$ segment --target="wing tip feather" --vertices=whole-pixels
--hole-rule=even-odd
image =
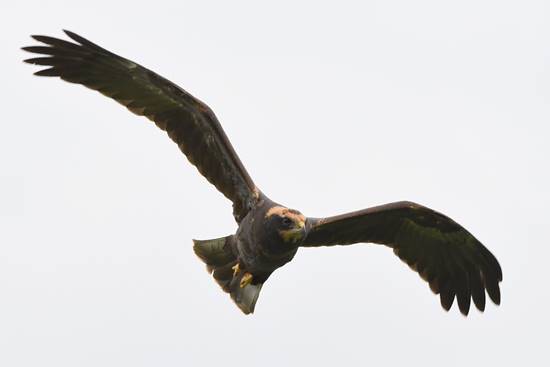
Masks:
[[[82,37],[75,33],[71,31],[66,29],[62,29],[63,33],[73,40],[77,42],[82,43],[80,40],[80,39],[84,39]]]
[[[55,68],[54,67],[50,68],[44,69],[34,72],[33,75],[37,76],[41,76],[52,77],[59,76],[58,70]]]

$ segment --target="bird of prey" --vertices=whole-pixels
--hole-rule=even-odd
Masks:
[[[485,291],[495,304],[500,304],[499,283],[502,279],[501,267],[492,253],[464,228],[449,217],[421,205],[407,201],[397,202],[326,218],[311,218],[273,201],[258,189],[240,160],[215,115],[209,107],[175,84],[138,64],[115,54],[70,31],[64,31],[73,42],[45,36],[32,36],[41,46],[23,47],[25,51],[41,55],[24,62],[48,67],[35,73],[40,76],[59,77],[68,82],[80,84],[100,92],[127,107],[132,113],[149,118],[170,137],[202,175],[233,203],[233,215],[238,225],[236,233],[225,237],[207,240],[194,240],[193,249],[222,288],[245,314],[253,313],[261,288],[274,271],[292,260],[300,247],[313,247],[372,243],[386,245],[425,280],[435,294],[439,294],[442,307],[448,311],[456,298],[461,314],[468,315],[471,299],[480,311],[484,311],[486,300]]]

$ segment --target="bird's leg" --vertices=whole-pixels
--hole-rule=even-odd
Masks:
[[[250,272],[245,272],[242,277],[240,281],[240,288],[243,288],[252,282],[253,276]],[[239,274],[242,269],[240,267],[240,263],[237,262],[232,268],[233,272],[233,277],[235,277]]]
[[[233,277],[235,277],[240,271],[240,266],[238,262],[237,263],[237,264],[232,267],[233,273]]]
[[[241,279],[240,283],[240,287],[243,288],[252,282],[253,276],[251,273],[247,272],[246,272]]]

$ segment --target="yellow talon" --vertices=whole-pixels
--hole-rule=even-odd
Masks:
[[[240,267],[238,262],[237,264],[232,267],[233,273],[233,277],[235,277],[240,271]]]
[[[246,272],[241,279],[240,284],[240,288],[243,288],[252,282],[253,276],[251,273]]]

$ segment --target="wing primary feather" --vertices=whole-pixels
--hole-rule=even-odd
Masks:
[[[474,303],[478,310],[483,312],[485,308],[485,292],[482,281],[481,276],[481,271],[474,268],[470,269],[470,283],[472,296]]]
[[[454,291],[452,289],[452,285],[448,282],[440,291],[440,297],[441,305],[446,311],[450,310],[454,301],[455,295]]]
[[[59,69],[52,67],[53,68],[44,69],[33,73],[34,75],[39,76],[47,76],[49,77],[60,76],[60,72]]]
[[[456,277],[458,278],[457,287],[457,300],[460,311],[464,316],[467,316],[469,312],[471,300],[471,295],[469,286],[469,282],[467,274],[468,273],[460,272],[460,275]]]
[[[485,286],[488,294],[490,298],[496,305],[500,305],[501,299],[500,291],[498,283],[496,280],[486,275],[485,280]]]

